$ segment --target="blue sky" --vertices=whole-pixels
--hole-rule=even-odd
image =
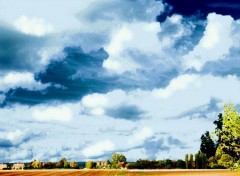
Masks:
[[[239,2],[231,0],[220,1],[198,0],[193,2],[189,0],[176,1],[172,0],[157,1],[153,0],[91,0],[87,1],[67,0],[0,0],[0,154],[1,162],[7,162],[30,161],[34,159],[57,161],[62,157],[78,161],[107,159],[115,152],[120,152],[126,155],[129,161],[140,159],[173,159],[184,158],[185,153],[196,153],[199,149],[201,135],[207,130],[214,130],[213,122],[221,111],[224,103],[240,104],[240,99],[238,95],[240,88],[239,72],[240,64],[239,58],[240,48],[240,23]]]

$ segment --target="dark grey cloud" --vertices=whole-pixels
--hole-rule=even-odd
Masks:
[[[66,47],[63,51],[65,57],[61,59],[51,60],[50,64],[42,71],[35,74],[35,80],[45,84],[49,84],[50,86],[43,90],[27,90],[20,87],[14,89],[10,89],[4,96],[6,97],[0,107],[4,107],[14,103],[18,103],[30,105],[34,105],[42,103],[49,103],[56,100],[63,101],[78,101],[87,94],[94,93],[105,93],[116,89],[131,90],[136,88],[149,89],[156,87],[165,87],[171,79],[178,74],[177,68],[162,69],[165,67],[156,66],[147,70],[143,68],[136,71],[135,73],[127,72],[122,75],[117,75],[109,74],[102,66],[103,62],[108,58],[108,54],[102,48],[96,51],[92,51],[87,53],[83,51],[80,47],[72,46],[74,47]],[[135,109],[133,113],[141,113]]]
[[[171,16],[173,14],[180,14],[187,17],[196,15],[200,18],[205,18],[208,14],[213,12],[224,15],[231,15],[233,18],[238,19],[240,18],[240,14],[239,12],[240,6],[240,2],[237,0],[220,0],[222,1],[216,0],[167,0],[163,0],[164,4],[165,3],[169,5],[165,7],[165,11],[163,14],[159,15],[157,19],[161,22],[165,20],[167,16]]]
[[[8,71],[32,71],[39,67],[39,64],[37,64],[40,60],[38,53],[39,49],[44,45],[45,41],[45,39],[37,37],[26,35],[16,31],[9,26],[8,26],[4,24],[0,24],[0,76],[3,72]]]
[[[98,2],[92,4],[86,11],[81,12],[76,16],[81,20],[86,20],[90,22],[95,22],[99,20],[110,21],[116,20],[121,20],[129,22],[131,22],[135,20],[144,21],[151,21],[155,20],[156,16],[162,9],[162,4],[160,1],[148,0],[116,0],[114,1],[107,1],[98,3]]]
[[[114,108],[108,109],[106,111],[106,115],[107,115],[113,118],[119,119],[123,119],[127,120],[134,121],[140,120],[147,117],[146,112],[141,109],[135,105],[122,104],[117,107],[112,107]]]

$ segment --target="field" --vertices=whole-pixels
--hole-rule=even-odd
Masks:
[[[24,170],[22,171],[0,171],[0,175],[3,176],[69,176],[120,176],[143,176],[147,175],[156,176],[201,176],[240,176],[240,173],[234,172],[235,171],[221,170],[191,170],[193,171],[185,170],[150,170],[146,171],[146,170],[142,171],[138,170]]]

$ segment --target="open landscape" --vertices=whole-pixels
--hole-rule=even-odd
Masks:
[[[1,171],[0,174],[2,176],[69,176],[67,175],[76,176],[80,176],[78,175],[85,176],[143,176],[147,175],[156,176],[203,176],[201,175],[210,176],[239,176],[240,174],[239,172],[227,170],[118,170],[110,169],[102,170],[96,169],[94,170],[33,170],[11,171]]]
[[[240,176],[240,28],[240,0],[59,0],[0,0],[0,176],[125,176],[233,176]]]

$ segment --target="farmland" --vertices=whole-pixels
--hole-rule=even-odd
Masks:
[[[3,176],[69,176],[67,175],[74,176],[118,176],[116,175],[123,176],[143,176],[148,175],[155,176],[159,175],[160,176],[200,176],[204,175],[207,176],[240,176],[240,173],[234,171],[224,170],[112,170],[81,170],[65,170],[55,169],[53,170],[29,170],[11,171],[13,170],[7,171],[0,171],[0,175]]]

